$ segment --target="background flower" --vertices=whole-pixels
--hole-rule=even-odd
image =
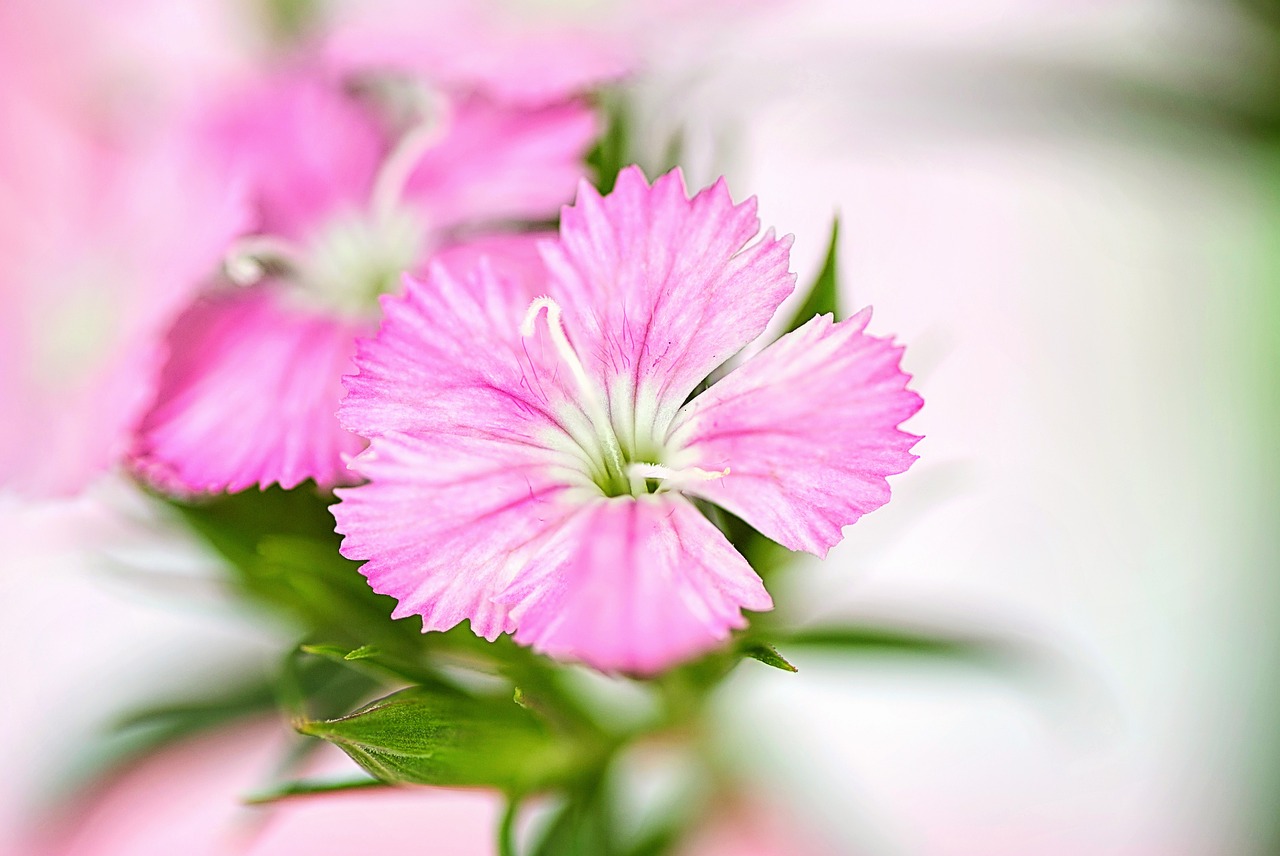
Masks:
[[[401,272],[420,270],[436,252],[516,222],[545,219],[569,193],[598,124],[587,106],[576,99],[530,108],[500,104],[476,94],[429,93],[401,80],[365,83],[374,89],[361,97],[320,69],[306,69],[272,77],[234,92],[212,110],[203,138],[212,163],[249,198],[256,218],[237,241],[226,244],[224,262],[228,280],[212,288],[182,318],[168,337],[172,352],[158,396],[141,427],[133,453],[138,467],[157,483],[194,491],[238,491],[254,485],[292,487],[309,478],[326,487],[345,480],[345,458],[363,446],[333,419],[356,336],[371,330],[377,318],[377,295],[398,290]],[[398,128],[380,100],[399,96],[410,100],[408,125]],[[502,243],[486,238],[485,251],[498,253],[520,242],[513,237]]]

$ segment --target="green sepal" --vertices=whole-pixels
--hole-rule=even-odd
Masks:
[[[788,333],[800,327],[817,315],[832,314],[837,322],[844,317],[840,306],[838,276],[838,242],[840,227],[840,217],[836,216],[832,221],[830,242],[823,265],[817,277],[808,290],[806,300],[795,313],[783,332]]]
[[[793,673],[799,670],[785,658],[771,645],[760,643],[753,643],[747,645],[742,651],[743,655],[778,669]]]
[[[550,733],[532,713],[507,697],[476,697],[424,687],[414,687],[388,695],[347,716],[335,720],[295,722],[298,731],[334,743],[373,776],[384,782],[450,786],[492,786],[514,794],[540,790],[573,773],[580,759],[572,744]]]

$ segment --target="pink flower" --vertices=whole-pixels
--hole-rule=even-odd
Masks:
[[[223,186],[202,174],[182,132],[184,116],[198,90],[245,62],[233,34],[239,21],[223,3],[196,0],[175,14],[171,4],[148,0],[108,0],[99,4],[66,0],[5,0],[0,6],[0,295],[5,310],[0,320],[0,487],[31,497],[67,496],[78,492],[128,453],[132,434],[152,395],[164,354],[163,335],[205,274],[214,270],[225,243],[242,225],[241,212]]]
[[[734,206],[722,181],[688,200],[678,170],[648,186],[638,168],[624,170],[612,195],[603,199],[583,183],[575,206],[563,210],[560,240],[542,246],[550,276],[546,295],[532,302],[483,267],[465,282],[437,267],[399,299],[384,300],[385,319],[375,340],[361,343],[339,419],[372,442],[351,466],[368,484],[342,491],[335,510],[345,555],[359,560],[374,589],[400,600],[394,616],[421,615],[424,630],[444,630],[466,619],[486,639],[506,632],[544,652],[606,669],[649,674],[716,645],[745,621],[740,610],[769,610],[772,601],[754,571],[692,501],[705,498],[737,514],[782,545],[823,555],[849,525],[890,498],[885,477],[907,469],[916,437],[895,428],[921,406],[899,367],[900,348],[864,333],[869,311],[842,323],[818,316],[686,403],[703,379],[761,333],[795,282],[788,270],[789,240],[768,234],[750,244],[759,229],[753,201]]]
[[[0,91],[0,187],[0,297],[5,307],[0,332],[0,484],[30,496],[64,496],[76,493],[128,453],[132,434],[152,395],[163,356],[163,334],[203,276],[215,267],[222,247],[239,227],[241,213],[222,189],[201,177],[182,141],[169,133],[121,146],[90,136],[66,116],[15,91]]]
[[[289,488],[308,478],[329,486],[342,478],[345,458],[363,446],[333,418],[356,335],[371,331],[378,320],[376,296],[398,288],[401,271],[419,269],[434,254],[478,239],[488,253],[531,256],[530,237],[478,238],[474,234],[512,221],[546,219],[571,194],[586,149],[596,132],[594,116],[576,101],[530,109],[506,107],[479,97],[435,98],[407,80],[376,81],[360,96],[322,75],[295,71],[237,97],[208,124],[209,158],[250,196],[258,221],[225,255],[227,283],[191,307],[170,335],[171,356],[156,402],[140,429],[134,451],[138,468],[160,483],[196,491],[233,491],[278,483]],[[454,265],[467,251],[456,250]]]
[[[424,840],[431,842],[428,851],[458,856],[486,856],[493,852],[493,830],[502,805],[496,795],[479,790],[401,787],[342,792],[287,800],[262,806],[245,806],[244,797],[267,788],[277,778],[280,760],[294,747],[274,724],[256,723],[212,731],[145,756],[100,783],[99,787],[47,817],[13,843],[12,853],[27,856],[226,856],[346,856],[353,853],[422,850]],[[325,745],[306,766],[304,777],[333,780],[353,778],[357,770],[344,755]],[[0,853],[14,831],[0,834]]]
[[[422,75],[443,87],[479,91],[503,101],[532,105],[554,102],[622,76],[634,62],[633,51],[623,38],[587,21],[582,9],[554,16],[548,9],[518,8],[509,3],[476,0],[357,0],[328,4],[331,19],[321,49],[337,67],[357,71],[378,70]]]

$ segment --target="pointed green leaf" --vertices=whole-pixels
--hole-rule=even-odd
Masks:
[[[387,783],[374,779],[362,778],[342,781],[296,781],[287,783],[272,789],[252,794],[244,798],[243,802],[250,805],[265,804],[291,798],[390,787]]]
[[[789,648],[821,649],[848,655],[873,656],[907,656],[942,662],[962,662],[979,665],[1012,668],[1042,665],[1032,651],[1007,639],[970,634],[938,628],[913,628],[865,625],[848,625],[802,629],[778,638]]]
[[[491,786],[518,793],[544,787],[570,771],[578,760],[572,746],[548,732],[533,714],[507,698],[476,698],[419,686],[392,694],[338,720],[297,722],[298,731],[336,744],[373,776],[385,782],[456,786]]]
[[[793,316],[783,333],[794,331],[817,315],[832,313],[837,321],[843,317],[839,299],[838,272],[838,242],[840,223],[838,216],[832,220],[830,241],[823,266],[813,284],[808,290],[806,300]]]
[[[353,660],[366,659],[380,656],[382,652],[377,646],[371,645],[363,645],[358,648],[349,652],[344,655],[344,659],[349,661]]]
[[[773,646],[762,643],[757,643],[747,646],[743,651],[744,655],[778,669],[794,673],[798,671],[796,667],[784,658]]]

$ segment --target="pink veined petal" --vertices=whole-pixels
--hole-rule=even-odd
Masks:
[[[446,120],[449,124],[439,141],[423,155],[406,186],[406,198],[423,210],[434,228],[445,230],[458,226],[497,223],[509,220],[551,219],[559,206],[569,200],[583,171],[583,158],[599,132],[596,116],[584,103],[573,101],[540,108],[524,109],[501,105],[476,96],[457,102]]]
[[[565,500],[569,487],[553,476],[556,454],[513,438],[499,439],[463,426],[452,432],[442,430],[413,435],[395,434],[374,437],[368,449],[352,461],[352,469],[370,481],[364,485],[336,491],[342,501],[332,508],[339,532],[345,535],[341,550],[349,559],[367,560],[361,569],[374,591],[394,597],[400,602],[391,617],[422,616],[424,630],[446,630],[468,619],[474,632],[490,640],[513,627],[506,607],[493,599],[540,541],[577,505]]]
[[[517,641],[555,657],[582,661],[602,670],[649,674],[717,646],[733,629],[746,626],[741,609],[768,610],[773,604],[759,577],[714,526],[685,499],[675,494],[637,498],[597,499],[578,510],[543,547],[498,599],[511,607]]]
[[[384,320],[375,339],[359,342],[356,362],[360,372],[345,379],[348,390],[339,414],[344,426],[372,440],[368,449],[352,461],[351,468],[369,483],[337,492],[342,500],[334,509],[346,557],[367,561],[362,570],[375,590],[400,600],[394,616],[422,615],[425,630],[443,630],[469,618],[473,631],[490,639],[513,628],[506,607],[493,599],[543,540],[582,502],[577,493],[588,483],[557,406],[569,400],[544,330],[523,341],[519,331],[528,307],[527,285],[498,276],[493,265],[483,260],[460,279],[445,261],[433,263],[425,281],[407,277],[404,296],[383,298]]]
[[[522,299],[526,310],[530,302],[547,291],[547,274],[539,248],[542,243],[556,238],[555,232],[529,232],[524,233],[496,234],[477,236],[439,250],[432,256],[432,260],[457,276],[467,276],[470,271],[478,269],[482,263],[488,264],[496,277],[516,291],[513,300],[516,307]]]
[[[667,441],[679,451],[680,465],[730,471],[725,478],[694,483],[685,488],[741,517],[768,537],[793,550],[805,550],[822,556],[842,538],[842,528],[889,501],[890,489],[885,477],[905,471],[917,457],[909,451],[919,438],[896,427],[920,408],[922,399],[906,387],[910,377],[899,368],[902,348],[863,332],[870,318],[869,308],[843,322],[833,323],[830,315],[817,317],[786,335],[694,399],[679,412]]]
[[[313,227],[345,209],[362,210],[366,206],[379,164],[389,144],[371,114],[330,76],[306,69],[299,72],[282,73],[249,87],[231,92],[222,105],[213,111],[204,131],[210,162],[250,190],[257,213],[256,231],[293,240],[304,240]]]
[[[235,491],[278,483],[288,489],[309,478],[326,487],[344,478],[346,457],[360,451],[364,442],[343,430],[334,415],[342,395],[341,376],[349,370],[355,337],[364,329],[361,325],[286,305],[269,285],[242,292],[225,293],[198,300],[179,320],[169,336],[171,352],[155,403],[138,432],[135,457],[139,466],[153,478],[195,491]]]
[[[638,167],[629,167],[620,173],[615,190],[605,199],[583,181],[575,204],[561,212],[561,243],[547,246],[545,256],[552,279],[551,294],[565,306],[565,324],[588,368],[609,392],[615,410],[634,411],[637,396],[657,397],[659,424],[670,418],[700,381],[763,331],[780,303],[794,289],[795,277],[788,269],[791,238],[775,239],[772,230],[750,245],[759,229],[754,198],[734,206],[723,179],[689,199],[679,169],[658,178],[650,188]],[[624,405],[618,397],[633,397]]]
[[[528,284],[517,278],[499,276],[496,266],[483,260],[470,270],[451,269],[444,263],[432,263],[425,280],[407,276],[404,295],[382,297],[383,321],[376,338],[358,342],[355,362],[358,372],[343,379],[348,392],[338,416],[347,429],[366,437],[401,431],[421,434],[466,429],[504,439],[532,440],[531,432],[556,430],[555,406],[570,398],[553,350],[545,341],[544,330],[524,341],[519,330],[529,305]]]

